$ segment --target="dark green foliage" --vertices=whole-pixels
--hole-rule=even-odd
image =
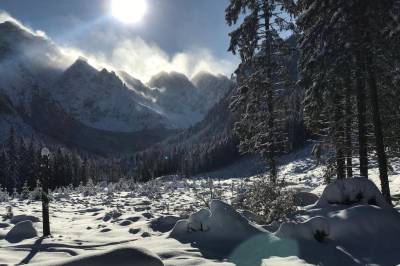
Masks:
[[[277,180],[276,154],[286,149],[287,139],[285,128],[287,118],[284,114],[287,107],[281,105],[286,102],[276,100],[290,88],[288,80],[289,74],[284,60],[290,55],[291,50],[281,38],[278,32],[293,28],[293,24],[285,19],[285,13],[294,7],[294,1],[279,1],[257,0],[249,1],[231,0],[226,10],[226,20],[229,26],[237,24],[241,17],[244,17],[236,29],[229,34],[231,38],[229,51],[235,54],[239,54],[242,62],[237,71],[238,89],[233,98],[231,107],[238,115],[238,119],[235,125],[235,131],[240,141],[240,151],[244,153],[259,153],[268,164],[271,180]]]

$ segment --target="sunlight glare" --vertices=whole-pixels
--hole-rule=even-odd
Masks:
[[[112,15],[119,20],[125,23],[132,24],[136,23],[142,20],[142,19],[146,13],[148,8],[146,0],[112,0],[111,5],[111,7]]]

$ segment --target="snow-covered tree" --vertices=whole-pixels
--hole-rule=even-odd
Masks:
[[[384,99],[396,104],[392,99],[385,97],[384,88],[394,86],[384,77],[388,70],[393,68],[392,62],[394,54],[385,30],[392,19],[390,13],[393,7],[393,0],[372,1],[352,0],[325,1],[309,0],[301,0],[297,3],[301,13],[298,24],[303,33],[301,45],[302,50],[301,65],[303,84],[307,90],[306,97],[306,112],[312,123],[320,123],[313,127],[322,130],[327,130],[327,134],[336,148],[338,177],[343,177],[342,147],[349,146],[348,139],[352,137],[349,131],[352,105],[356,102],[358,130],[358,138],[360,165],[360,172],[362,176],[368,177],[368,155],[367,122],[373,125],[373,147],[377,153],[383,194],[390,202],[390,193],[387,172],[387,163],[382,122],[385,118],[381,110],[381,103]],[[343,127],[347,129],[343,135]]]
[[[275,158],[277,153],[285,148],[286,137],[283,131],[284,121],[280,119],[279,112],[283,112],[275,98],[286,86],[284,77],[287,76],[283,58],[289,51],[279,34],[283,30],[289,30],[293,28],[293,24],[288,20],[288,10],[293,11],[294,2],[287,0],[231,0],[226,10],[226,21],[230,27],[241,21],[240,26],[229,34],[231,39],[229,50],[234,54],[239,54],[242,62],[237,71],[239,87],[237,92],[233,99],[232,108],[238,115],[238,120],[235,124],[235,130],[240,140],[240,151],[246,153],[260,153],[268,163],[271,181],[277,179],[277,170]],[[243,14],[243,21],[239,20]]]

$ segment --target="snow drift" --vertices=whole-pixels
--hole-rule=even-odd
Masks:
[[[127,247],[121,247],[113,249],[108,251],[102,252],[97,252],[90,255],[78,256],[72,259],[61,262],[41,264],[41,266],[107,266],[111,265],[128,266],[134,265],[137,266],[162,266],[164,265],[160,258],[156,255],[146,249],[132,246]]]
[[[7,234],[5,238],[8,242],[12,243],[16,243],[21,241],[25,239],[28,239],[33,238],[37,236],[37,232],[33,226],[33,225],[31,221],[24,221],[17,223]]]

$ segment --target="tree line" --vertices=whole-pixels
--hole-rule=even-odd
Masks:
[[[239,138],[242,152],[256,152],[262,155],[269,166],[270,179],[275,181],[278,176],[275,157],[286,146],[286,135],[282,128],[282,106],[277,99],[282,91],[292,87],[304,93],[304,118],[307,128],[312,132],[314,141],[334,152],[333,164],[338,179],[354,176],[354,158],[359,160],[359,175],[368,178],[368,169],[372,155],[377,157],[382,192],[388,202],[391,202],[388,174],[388,156],[399,155],[400,117],[399,66],[399,11],[394,0],[340,0],[334,1],[322,0],[252,0],[248,1],[232,0],[226,10],[226,20],[230,26],[239,25],[231,34],[230,52],[239,54],[242,62],[236,73],[241,77],[231,108],[241,114],[234,128]],[[292,81],[285,76],[287,70],[281,59],[287,55],[289,51],[282,39],[282,32],[293,31],[298,37],[298,47],[300,51],[299,69],[300,79]]]
[[[85,156],[81,155],[74,151],[70,151],[64,148],[56,146],[50,146],[51,153],[49,165],[49,188],[54,189],[58,187],[73,186],[84,184],[90,179],[95,182],[104,180],[109,181],[116,181],[124,176],[121,160],[117,159],[97,158]],[[28,141],[22,138],[17,139],[15,129],[11,128],[7,139],[0,149],[0,187],[11,193],[15,191],[20,192],[24,186],[32,190],[37,186],[41,171],[41,150],[44,145],[38,142],[33,138]]]

